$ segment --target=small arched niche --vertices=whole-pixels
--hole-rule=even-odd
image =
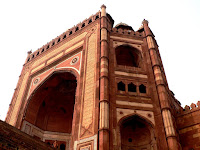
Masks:
[[[118,90],[119,91],[125,91],[125,84],[121,81],[117,84]]]
[[[128,92],[136,92],[136,85],[131,82],[131,83],[128,84]]]
[[[139,67],[140,69],[141,65],[141,61],[142,57],[141,56],[141,52],[135,48],[128,45],[121,45],[117,47],[116,47],[115,51],[116,53],[116,57],[117,65],[127,66],[134,67]]]
[[[139,92],[142,93],[146,93],[146,86],[142,84],[139,86]]]
[[[151,125],[147,121],[140,117],[136,115],[126,118],[121,122],[120,127],[120,133],[121,149],[124,150],[156,150],[156,146],[155,141],[153,129]]]

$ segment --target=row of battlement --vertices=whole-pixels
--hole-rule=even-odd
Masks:
[[[28,53],[28,57],[26,61],[27,64],[29,62],[39,55],[53,47],[62,41],[66,39],[70,36],[72,35],[83,28],[84,28],[91,23],[100,18],[100,11],[98,12],[94,15],[93,15],[87,19],[86,19],[70,29],[69,29],[65,32],[51,41],[34,52],[32,53],[30,50]]]
[[[120,28],[119,29],[115,28],[112,28],[111,32],[114,33],[122,34],[126,35],[130,35],[139,37],[143,37],[143,33],[132,31],[134,30],[130,30],[124,29],[124,30]]]
[[[197,104],[192,103],[189,107],[187,104],[184,108],[179,111],[179,114],[192,112],[198,110],[200,110],[200,101],[198,101]]]

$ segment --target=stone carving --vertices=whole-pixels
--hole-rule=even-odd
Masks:
[[[80,148],[80,150],[90,150],[90,146],[88,146],[86,147]]]
[[[196,104],[192,103],[191,106],[192,109],[195,109],[196,108]]]
[[[190,109],[190,108],[187,104],[185,107],[185,111],[189,111]]]
[[[40,78],[36,78],[33,83],[35,86],[40,80]]]
[[[72,65],[76,64],[79,60],[79,57],[77,56],[75,57],[74,57],[70,63]]]
[[[86,69],[87,71],[85,77],[85,89],[83,103],[83,111],[82,126],[86,129],[90,131],[88,132],[92,132],[93,125],[91,125],[93,120],[93,111],[95,95],[95,89],[94,91],[95,83],[95,77],[96,59],[96,34],[94,33],[89,37],[88,42],[88,50],[87,55],[88,53],[87,60],[87,64]],[[82,135],[84,134],[81,130]],[[90,126],[90,130],[89,128]]]

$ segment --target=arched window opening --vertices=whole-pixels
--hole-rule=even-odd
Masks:
[[[49,45],[48,45],[46,49],[49,49]]]
[[[75,31],[75,32],[79,30],[78,26]]]
[[[146,93],[146,85],[145,87],[142,83],[139,87],[139,92],[142,93]]]
[[[92,19],[90,19],[88,23],[88,24],[92,23]]]
[[[125,91],[125,85],[122,81],[118,83],[118,90],[121,91]]]
[[[31,61],[30,60],[30,58],[28,58],[27,62]]]
[[[95,18],[96,21],[99,17],[98,14]]]
[[[37,57],[39,54],[39,50],[36,55]]]
[[[122,122],[120,127],[121,141],[121,148],[122,150],[137,149],[139,150],[144,149],[149,149],[153,148],[153,139],[154,141],[153,134],[153,129],[149,123],[148,123],[143,119],[136,115],[134,116],[132,116],[126,119]]]
[[[53,41],[52,46],[54,46],[55,42],[54,43]]]
[[[65,150],[65,144],[61,144],[60,146],[60,150]]]
[[[130,46],[126,45],[120,45],[122,46],[118,46],[116,49],[116,60],[118,65],[128,66],[133,67],[140,67],[141,55],[141,53],[136,49]]]
[[[60,37],[57,42],[58,44],[60,41]]]
[[[73,34],[72,33],[72,31],[70,31],[69,35]]]
[[[34,58],[34,55],[32,55],[32,58]]]
[[[134,83],[129,83],[131,84],[128,84],[128,92],[136,92],[136,85],[132,84]]]
[[[83,23],[82,26],[82,28],[85,27],[85,23]]]
[[[66,37],[66,35],[64,35],[63,38],[64,40]]]
[[[41,52],[42,54],[44,51],[44,47]]]

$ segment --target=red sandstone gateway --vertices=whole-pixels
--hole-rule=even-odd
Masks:
[[[200,149],[199,146],[199,110],[193,103],[191,111],[187,106],[184,112],[179,103],[169,89],[158,48],[156,41],[153,34],[148,25],[148,21],[144,20],[139,30],[135,31],[127,24],[121,23],[113,27],[114,21],[110,15],[106,12],[106,8],[103,4],[101,11],[75,26],[34,52],[29,52],[24,66],[5,121],[16,128],[14,128],[2,122],[0,133],[4,140],[0,141],[1,147],[6,147],[13,146],[14,148],[47,149],[57,148],[62,150],[66,149],[77,150],[158,150]],[[7,140],[10,138],[7,133],[13,133],[12,141]]]

